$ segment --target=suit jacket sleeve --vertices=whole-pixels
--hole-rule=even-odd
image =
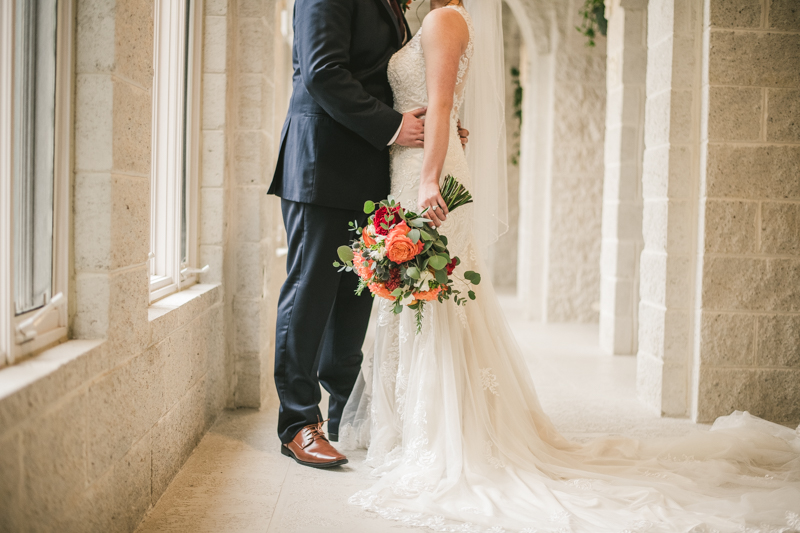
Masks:
[[[302,80],[311,97],[335,120],[362,137],[379,150],[383,150],[398,130],[402,120],[401,114],[366,92],[361,83],[355,79],[346,67],[350,62],[353,0],[298,0],[296,6],[295,36]]]

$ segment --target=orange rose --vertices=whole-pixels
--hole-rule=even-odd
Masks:
[[[411,231],[406,223],[402,222],[391,230],[386,240],[387,257],[392,261],[399,264],[406,262],[412,259],[422,251],[424,244],[421,239],[415,244],[406,235]]]
[[[386,288],[384,284],[380,283],[374,283],[368,285],[370,291],[377,296],[393,301],[396,299],[392,296],[390,291]]]
[[[413,294],[415,300],[422,301],[432,301],[438,299],[438,296],[442,289],[440,288],[430,290],[421,292],[417,292]]]
[[[372,262],[363,258],[360,252],[356,252],[354,256],[353,262],[355,271],[361,278],[366,279],[370,279],[372,276],[371,264]]]
[[[377,243],[376,242],[376,241],[369,236],[369,235],[366,228],[364,228],[362,234],[363,240],[365,245],[367,246],[371,246]]]

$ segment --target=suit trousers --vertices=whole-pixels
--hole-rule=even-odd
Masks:
[[[342,412],[357,379],[363,358],[362,349],[373,301],[369,292],[356,297],[358,278],[353,272],[339,272],[332,264],[338,259],[337,247],[351,243],[356,234],[349,230],[348,222],[356,221],[363,227],[368,216],[361,212],[282,200],[282,212],[288,239],[287,277],[279,296],[276,338],[275,381],[280,401],[278,432],[282,443],[289,443],[303,427],[322,420],[319,404],[321,400],[320,383],[330,395],[328,415],[330,419],[328,428],[332,438],[337,438]]]

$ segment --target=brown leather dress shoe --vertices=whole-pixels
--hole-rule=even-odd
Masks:
[[[301,430],[290,443],[281,445],[281,454],[293,458],[296,462],[302,465],[317,468],[328,468],[348,464],[348,459],[337,451],[330,443],[322,429],[323,422],[309,425]]]

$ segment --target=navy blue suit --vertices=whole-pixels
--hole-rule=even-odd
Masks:
[[[320,382],[329,393],[329,434],[336,439],[342,411],[355,383],[363,357],[361,349],[367,329],[371,306],[370,295],[355,296],[357,275],[335,270],[336,249],[352,240],[355,234],[348,231],[348,221],[365,222],[364,201],[387,198],[390,185],[388,144],[402,123],[402,115],[393,110],[393,98],[387,77],[388,60],[402,46],[403,32],[410,33],[405,20],[398,20],[387,0],[297,0],[294,7],[293,92],[282,133],[278,163],[269,192],[281,197],[284,222],[288,237],[287,279],[280,293],[276,337],[275,381],[281,403],[278,430],[282,443],[289,443],[302,427],[320,420]]]

